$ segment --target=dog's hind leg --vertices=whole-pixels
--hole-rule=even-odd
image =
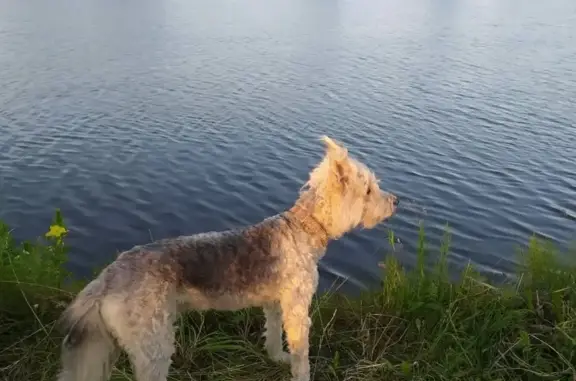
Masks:
[[[166,381],[168,375],[171,362],[171,357],[175,350],[173,328],[171,326],[157,329],[153,331],[142,331],[142,335],[133,337],[136,341],[123,346],[128,354],[134,370],[137,381]]]
[[[312,293],[302,289],[298,289],[283,297],[282,304],[282,316],[291,358],[291,367],[292,381],[310,381],[309,351],[309,332],[311,324],[311,320],[309,316],[309,311],[312,297]]]
[[[171,363],[171,357],[175,351],[175,332],[172,319],[165,310],[164,313],[146,314],[147,320],[139,320],[137,324],[133,321],[124,322],[123,329],[118,336],[118,341],[120,345],[127,353],[133,368],[135,375],[135,380],[140,381],[166,381]]]
[[[117,340],[119,346],[127,352],[135,374],[135,381],[166,381],[171,363],[171,357],[175,351],[175,330],[173,324],[176,318],[176,304],[171,302],[166,294],[161,290],[154,293],[149,290],[158,290],[150,286],[146,291],[146,295],[139,295],[130,299],[123,299],[123,303],[109,304],[110,308],[103,308],[103,313]]]
[[[290,355],[283,350],[282,329],[282,311],[279,302],[274,302],[264,305],[263,309],[266,321],[265,324],[265,348],[270,358],[275,361],[289,363],[290,361]]]

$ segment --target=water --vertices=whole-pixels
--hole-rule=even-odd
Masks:
[[[529,1],[278,0],[274,1],[104,0],[71,1],[0,0],[0,217],[14,227],[17,238],[29,238],[45,233],[54,208],[61,207],[71,230],[71,268],[82,275],[132,246],[156,238],[248,225],[288,207],[323,150],[318,138],[323,133],[344,141],[352,154],[367,162],[382,179],[382,187],[398,193],[405,200],[396,217],[375,231],[355,233],[331,245],[321,267],[324,287],[340,276],[348,278],[352,287],[374,285],[381,273],[377,265],[387,249],[387,229],[393,229],[398,239],[394,252],[407,266],[413,264],[418,225],[422,220],[432,241],[438,242],[447,223],[453,234],[452,266],[456,270],[470,261],[489,273],[508,274],[516,263],[514,248],[536,233],[566,247],[576,236],[576,4],[573,0]]]

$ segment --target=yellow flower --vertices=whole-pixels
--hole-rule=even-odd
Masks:
[[[57,239],[58,239],[68,232],[67,231],[64,227],[57,225],[51,225],[49,231],[44,235],[47,237],[53,237]]]

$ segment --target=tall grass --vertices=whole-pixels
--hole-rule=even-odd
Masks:
[[[44,237],[40,238],[33,242],[25,242],[17,244],[14,240],[8,226],[0,221],[0,311],[7,311],[29,314],[31,305],[40,312],[44,312],[46,308],[50,308],[53,297],[61,294],[63,282],[67,278],[68,274],[64,267],[67,257],[68,249],[64,242],[64,237],[67,232],[61,213],[57,210],[49,229]]]
[[[523,260],[514,282],[496,287],[490,284],[469,265],[454,282],[449,279],[447,269],[450,235],[445,236],[435,267],[427,272],[425,264],[428,255],[424,230],[420,229],[417,266],[408,272],[391,255],[385,259],[382,287],[353,298],[333,293],[319,296],[314,302],[312,313],[311,359],[313,378],[317,380],[547,380],[576,381],[576,268],[558,263],[559,256],[549,243],[532,238],[520,254]],[[54,321],[72,294],[62,286],[68,275],[62,266],[66,258],[65,226],[61,216],[54,218],[48,238],[37,242],[18,245],[13,241],[7,227],[0,224],[0,380],[54,380],[58,367],[61,334],[54,331]],[[190,312],[178,321],[177,348],[170,380],[289,380],[289,367],[271,363],[262,349],[263,315],[258,309],[236,312]],[[131,380],[131,370],[125,358],[114,369],[113,380]]]

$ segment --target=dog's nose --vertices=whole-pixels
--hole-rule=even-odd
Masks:
[[[400,201],[398,197],[394,197],[393,204],[396,206],[398,206]]]

